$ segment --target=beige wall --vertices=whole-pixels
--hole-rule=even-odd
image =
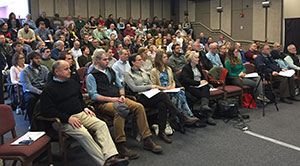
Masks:
[[[55,13],[59,13],[61,17],[65,17],[68,15],[75,17],[81,15],[85,18],[92,16],[98,17],[99,14],[106,18],[112,13],[115,19],[121,16],[126,19],[132,17],[136,20],[141,17],[143,19],[148,18],[152,19],[151,17],[157,15],[160,21],[163,17],[171,20],[171,9],[170,4],[174,0],[112,0],[31,0],[31,11],[34,19],[36,19],[42,11],[45,11],[49,17],[53,17]],[[151,4],[156,7],[151,8]],[[192,11],[195,12],[195,10]],[[153,13],[153,15],[150,14]]]
[[[300,1],[298,0],[284,0],[284,5],[283,3],[284,9],[284,18],[299,18],[300,16],[300,9],[299,11]]]

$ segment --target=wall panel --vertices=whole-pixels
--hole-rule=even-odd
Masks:
[[[113,14],[113,17],[116,18],[116,6],[115,4],[116,0],[105,0],[105,4],[104,2],[105,6],[105,15],[106,19],[110,14]]]
[[[124,18],[127,19],[127,11],[128,9],[126,8],[128,1],[120,0],[116,0],[117,5],[116,18],[122,17],[124,20]]]
[[[88,0],[88,17],[93,16],[97,18],[99,14],[100,8],[100,1],[98,0]],[[102,16],[104,17],[103,14]]]
[[[162,15],[163,5],[162,7],[163,2],[160,0],[153,0],[154,6],[153,10],[154,14],[154,16],[157,16],[160,21],[162,19]]]
[[[87,12],[88,6],[87,7],[88,3],[87,1],[89,0],[74,0],[74,6],[75,16],[78,17],[76,16],[80,15],[84,18],[87,18],[88,16],[88,10]]]
[[[61,17],[67,17],[69,14],[69,5],[68,1],[64,0],[54,0],[55,2],[55,13],[59,13]],[[48,0],[50,1],[52,0]]]
[[[55,13],[54,8],[54,1],[52,0],[39,0],[39,14],[38,14],[39,16],[41,12],[44,11],[46,12],[47,16],[53,17],[54,15],[54,11]]]
[[[231,19],[232,14],[231,11],[232,13],[231,6],[231,0],[223,0],[221,1],[221,5],[223,8],[223,12],[221,14],[221,29],[228,34],[231,35],[231,21],[232,17]]]

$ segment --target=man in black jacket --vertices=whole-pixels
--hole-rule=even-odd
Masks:
[[[63,60],[59,60],[53,63],[53,71],[54,75],[53,80],[50,81],[44,89],[41,98],[41,112],[44,116],[51,117],[57,117],[61,120],[62,124],[62,130],[77,140],[94,160],[98,165],[103,165],[106,163],[128,163],[128,161],[123,159],[118,159],[116,156],[118,153],[105,122],[102,121],[95,117],[95,115],[92,111],[88,109],[82,98],[81,91],[80,93],[81,86],[73,79],[69,79],[71,74],[69,63]],[[95,141],[88,131],[89,130],[95,132]]]
[[[268,73],[272,75],[272,86],[279,86],[280,94],[280,101],[281,101],[288,104],[292,104],[292,100],[296,101],[300,101],[299,99],[295,97],[295,80],[291,77],[284,77],[279,75],[280,70],[281,71],[285,71],[284,69],[280,69],[280,68],[273,58],[271,57],[270,52],[270,48],[268,44],[262,46],[261,52],[255,59],[255,64],[258,71],[264,73]]]

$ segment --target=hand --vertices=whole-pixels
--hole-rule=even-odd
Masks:
[[[280,71],[284,72],[287,70],[283,69]]]
[[[96,116],[94,112],[90,110],[87,109],[83,111],[88,115],[93,116],[91,117],[95,116],[94,117]]]
[[[273,77],[274,76],[278,76],[279,74],[280,73],[273,71],[275,72],[272,72]]]
[[[253,59],[254,59],[259,55],[253,55]]]
[[[41,89],[39,94],[42,94],[43,91]]]
[[[167,90],[174,89],[176,87],[170,86],[166,87]]]
[[[50,42],[51,44],[55,42],[51,39]]]
[[[124,96],[120,96],[119,101],[119,103],[125,103],[125,97]]]
[[[244,75],[246,74],[242,72],[237,76],[242,77],[246,76]]]
[[[70,117],[68,121],[68,123],[72,125],[73,128],[81,128],[81,124],[82,125],[80,120],[78,118],[74,117]]]
[[[120,98],[116,97],[112,97],[111,100],[111,102],[115,103],[113,102],[119,102]]]
[[[201,80],[200,82],[201,86],[203,84],[207,84],[208,83],[207,80]]]
[[[247,63],[243,63],[246,64],[250,64],[250,62],[245,62]]]
[[[152,85],[152,89],[153,89],[157,88],[157,85]]]

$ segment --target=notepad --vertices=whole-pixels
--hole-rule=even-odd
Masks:
[[[254,72],[255,73],[250,73],[245,75],[245,78],[253,78],[258,77],[258,73]]]
[[[10,144],[11,145],[29,145],[44,135],[45,135],[45,132],[43,131],[38,131],[40,132],[35,131],[35,132],[30,131],[28,132],[24,135],[22,136],[18,139]]]

